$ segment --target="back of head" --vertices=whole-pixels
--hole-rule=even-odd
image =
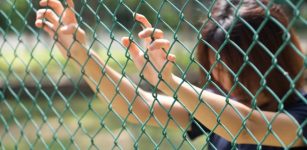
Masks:
[[[259,1],[251,0],[230,0],[229,2],[224,0],[216,0],[208,21],[202,31],[202,42],[200,42],[197,55],[199,61],[207,71],[212,67],[212,61],[210,64],[210,57],[216,57],[218,62],[223,62],[228,66],[222,65],[224,69],[227,68],[232,84],[236,84],[235,89],[231,94],[239,100],[250,105],[253,96],[258,95],[257,99],[265,99],[265,102],[261,103],[262,106],[277,104],[277,99],[284,99],[289,98],[289,93],[293,93],[293,89],[298,89],[302,87],[303,83],[303,78],[300,72],[304,71],[303,62],[303,58],[301,55],[301,49],[297,38],[292,30],[288,30],[288,21],[287,17],[279,6],[270,4],[270,0],[263,0]],[[218,78],[213,80],[223,88],[223,85]]]

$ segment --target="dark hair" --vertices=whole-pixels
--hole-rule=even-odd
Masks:
[[[236,74],[242,67],[245,62],[247,63],[236,80],[231,74],[231,83],[238,81],[244,86],[237,85],[232,94],[240,101],[244,103],[250,103],[251,98],[247,92],[242,87],[246,87],[254,96],[261,86],[265,85],[261,95],[271,99],[268,105],[272,105],[275,100],[275,104],[278,104],[270,93],[273,91],[280,99],[293,87],[297,89],[302,88],[303,84],[303,77],[298,75],[303,69],[304,59],[298,54],[302,52],[298,39],[292,29],[287,32],[288,22],[287,16],[282,11],[280,6],[274,5],[265,8],[261,6],[268,6],[270,0],[263,0],[259,1],[251,0],[242,0],[244,1],[234,0],[230,1],[232,5],[228,2],[223,0],[218,0],[214,5],[211,16],[202,31],[202,40],[199,45],[197,55],[199,63],[207,70],[211,69],[210,57],[216,56],[216,51],[221,48],[219,55],[222,61]],[[213,77],[213,81],[218,85],[223,88],[223,84]],[[206,72],[202,70],[202,76],[205,82]],[[267,74],[263,80],[257,72],[259,72],[263,75]],[[289,81],[288,77],[292,80],[298,78],[296,82]],[[254,32],[260,29],[258,34]],[[250,53],[246,54],[247,50]],[[237,8],[238,11],[236,15]]]

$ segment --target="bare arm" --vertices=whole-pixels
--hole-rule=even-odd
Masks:
[[[39,10],[36,25],[41,27],[53,37],[55,32],[59,37],[58,44],[65,57],[67,54],[67,50],[70,50],[71,56],[82,65],[76,65],[81,71],[83,66],[87,82],[95,92],[97,89],[109,99],[118,93],[113,83],[119,84],[119,92],[124,96],[116,95],[113,105],[113,109],[123,117],[125,117],[133,112],[142,122],[146,121],[150,118],[148,124],[154,125],[158,125],[151,115],[149,106],[154,105],[154,110],[153,115],[164,125],[169,121],[168,110],[176,122],[181,126],[185,128],[189,120],[187,111],[183,109],[181,105],[175,102],[175,105],[172,97],[174,93],[170,88],[162,84],[158,87],[171,97],[163,96],[159,100],[160,104],[154,103],[154,99],[151,94],[141,90],[138,91],[139,95],[130,91],[135,91],[135,86],[124,77],[120,84],[119,81],[123,76],[105,65],[103,61],[92,51],[88,52],[84,45],[85,38],[82,31],[77,27],[75,19],[69,20],[72,16],[73,12],[69,9],[64,9],[58,0],[49,0],[41,3],[42,6],[49,6],[55,11],[49,10]],[[173,76],[171,72],[172,67],[168,61],[174,61],[174,56],[170,55],[166,55],[162,48],[167,50],[169,47],[169,42],[161,37],[148,46],[150,59],[154,63],[154,67],[160,69],[160,73],[172,89],[180,89],[177,93],[179,100],[187,107],[189,111],[195,111],[195,116],[204,125],[229,141],[236,137],[238,143],[248,143],[253,144],[263,139],[267,133],[267,124],[264,118],[270,121],[277,113],[264,111],[260,112],[255,111],[235,101],[216,94],[204,91],[194,86],[191,86],[181,79]],[[263,145],[269,145],[273,146],[288,145],[294,141],[298,127],[295,122],[290,119],[290,117],[284,114],[279,114],[272,123],[272,129],[281,140],[280,143],[270,132],[268,137],[263,141]],[[128,47],[136,65],[139,68],[143,67],[145,62],[143,55],[131,41],[124,37],[123,44]],[[152,84],[155,85],[159,82],[158,74],[152,66],[147,66],[143,73]],[[146,30],[139,35],[142,38],[148,39],[151,35],[152,29]],[[246,119],[246,129],[240,130],[243,124],[242,120],[251,112],[250,117]],[[68,11],[63,13],[63,27],[60,26],[58,16],[64,11]],[[131,115],[128,120],[138,123],[137,119]],[[302,140],[298,140],[293,146],[303,145]],[[148,23],[147,19],[139,16],[138,20]],[[66,0],[72,9],[72,0]],[[254,134],[255,140],[248,134],[250,133]],[[78,40],[73,40],[74,32]],[[172,120],[169,125],[176,126]],[[204,102],[196,109],[200,101]],[[105,74],[100,73],[104,67]],[[48,19],[44,23],[42,19]],[[131,105],[132,111],[128,111]],[[163,66],[168,62],[166,67]],[[262,117],[261,113],[265,116]]]
[[[273,146],[302,146],[303,144],[302,140],[297,138],[297,132],[299,127],[296,121],[293,121],[290,117],[283,113],[278,113],[266,111],[256,111],[236,101],[217,94],[212,93],[201,89],[188,83],[188,82],[177,77],[172,74],[172,63],[175,59],[174,55],[167,54],[170,47],[170,43],[168,40],[161,38],[162,31],[158,29],[153,29],[145,17],[139,14],[135,17],[147,27],[139,35],[139,37],[144,39],[148,44],[148,52],[149,58],[153,65],[147,65],[143,72],[147,80],[152,84],[159,87],[163,92],[170,96],[174,96],[175,93],[179,101],[181,101],[190,112],[195,112],[194,116],[204,125],[209,129],[229,141],[233,141],[237,143],[252,144],[259,144]],[[144,54],[135,46],[130,46],[130,52],[137,67],[145,65]],[[164,82],[158,82],[162,80],[158,76],[162,76]],[[268,131],[269,125],[272,132]],[[154,37],[154,41],[150,40]]]
[[[128,117],[128,121],[136,123],[143,123],[146,121],[148,125],[161,126],[159,125],[165,126],[167,123],[169,127],[179,127],[177,126],[185,127],[189,121],[187,112],[179,103],[174,101],[172,98],[165,96],[158,96],[159,103],[155,102],[154,98],[151,94],[140,89],[136,91],[135,85],[128,80],[125,76],[123,76],[108,66],[104,64],[103,60],[92,50],[88,50],[85,45],[86,38],[83,30],[79,28],[73,10],[74,5],[72,0],[66,0],[70,8],[64,8],[60,1],[56,0],[50,0],[46,1],[40,1],[40,5],[44,7],[48,6],[52,9],[41,9],[37,11],[37,19],[35,23],[37,27],[42,28],[53,38],[56,34],[58,38],[56,42],[64,57],[67,57],[69,51],[70,58],[74,59],[76,68],[84,73],[84,77],[91,89],[96,92],[102,98],[109,100],[115,99],[112,103],[112,109],[122,117],[124,118]],[[170,120],[168,114],[171,114],[174,120]],[[151,106],[153,106],[153,112],[151,113]],[[127,41],[127,38],[122,40]],[[76,39],[74,41],[74,35]],[[116,88],[118,85],[118,91]],[[60,15],[62,15],[60,20]]]
[[[290,145],[295,146],[304,146],[302,139],[297,139],[297,132],[299,127],[296,122],[291,119],[290,117],[283,113],[278,114],[274,112],[264,111],[259,112],[231,99],[227,99],[223,96],[218,95],[207,91],[203,91],[199,88],[187,83],[178,77],[174,77],[173,81],[169,82],[172,88],[175,89],[179,88],[177,95],[180,100],[190,111],[194,110],[201,100],[203,102],[197,109],[194,116],[207,127],[219,135],[230,141],[234,140],[236,138],[236,143],[249,144],[256,144],[261,142],[262,145],[277,146],[286,146]],[[163,90],[170,95],[174,93],[170,90],[166,88]],[[269,130],[269,124],[271,124],[271,129],[278,138],[276,138]],[[264,121],[268,119],[268,122]],[[245,128],[241,127],[245,126]]]
[[[99,94],[103,94],[105,98],[109,100],[113,99],[112,106],[116,113],[118,113],[124,118],[129,115],[129,121],[137,124],[142,123],[148,120],[148,125],[159,126],[158,122],[161,123],[161,126],[165,126],[169,122],[168,126],[173,127],[186,127],[189,120],[187,111],[183,109],[179,103],[174,101],[172,97],[158,95],[158,101],[155,100],[151,93],[144,91],[140,89],[136,91],[135,85],[126,78],[108,66],[105,66],[105,69],[104,73],[101,71],[104,67],[102,60],[97,56],[97,54],[91,51],[88,62],[82,62],[85,74],[85,78],[87,82],[94,91],[96,91],[98,86]],[[73,57],[80,62],[81,59],[86,59],[87,55],[85,50],[81,50],[78,54],[82,54],[84,51],[84,55],[72,56]],[[169,120],[168,111],[175,120]],[[151,115],[150,110],[153,105],[153,112]],[[77,65],[77,66],[81,71],[81,66]],[[118,86],[118,91],[117,93],[116,86]],[[130,107],[133,110],[129,111]]]

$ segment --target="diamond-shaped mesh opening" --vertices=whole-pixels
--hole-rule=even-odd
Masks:
[[[27,0],[2,0],[0,9],[0,149],[208,149],[220,149],[215,140],[218,135],[223,138],[229,149],[241,148],[241,143],[253,144],[255,150],[271,146],[288,147],[307,144],[307,140],[304,134],[306,126],[306,96],[303,92],[307,90],[303,77],[306,72],[306,33],[307,3],[303,0],[248,1],[228,0],[201,1],[151,0],[100,0],[96,1],[82,0],[74,0],[75,7],[72,11],[76,17],[78,26],[85,31],[87,43],[83,45],[75,33],[64,38],[73,40],[71,44],[56,42],[62,40],[61,28],[64,24],[54,30],[58,32],[52,39],[41,29],[35,27],[36,13],[40,8],[39,2]],[[134,13],[141,13],[148,19],[155,31],[163,30],[165,39],[169,40],[169,49],[159,49],[166,51],[166,57],[175,54],[177,60],[173,63],[168,61],[160,66],[150,57],[156,57],[159,53],[154,54],[147,46],[158,40],[147,43],[137,35],[142,29]],[[139,68],[132,65],[137,62],[130,52],[131,44],[127,48],[122,42],[122,37],[128,37],[136,43],[145,62]],[[170,62],[173,66],[172,73],[178,77],[175,83],[168,81],[165,73]],[[287,24],[275,16],[274,11],[284,11],[288,18]],[[262,12],[251,17],[244,16],[244,12],[253,10],[256,6]],[[65,11],[69,10],[67,1],[56,1],[62,4]],[[206,50],[210,56],[198,56],[200,50]],[[253,20],[259,15],[263,16],[257,24],[253,24]],[[212,32],[202,33],[213,25]],[[65,19],[65,13],[57,14],[61,19]],[[208,60],[210,65],[206,66],[202,57]],[[149,67],[153,70],[150,75],[146,74]],[[224,9],[216,14],[217,6]],[[199,44],[208,48],[199,50]],[[290,129],[280,125],[288,123]],[[153,84],[151,77],[159,80]],[[269,44],[276,44],[274,51]],[[75,45],[82,45],[77,51]],[[239,34],[247,36],[239,39]],[[254,58],[260,53],[262,57]],[[284,134],[285,129],[290,135]],[[278,8],[275,3],[282,5]],[[64,51],[60,45],[65,46]],[[265,41],[268,37],[271,41]],[[280,81],[272,84],[276,80]],[[204,135],[195,140],[200,135]]]

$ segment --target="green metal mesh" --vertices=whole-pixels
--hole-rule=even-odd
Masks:
[[[164,125],[155,119],[160,126],[158,128],[147,126],[147,122],[140,122],[136,125],[126,122],[129,116],[138,117],[131,111],[134,100],[130,103],[118,89],[112,100],[107,98],[103,93],[99,92],[99,88],[93,92],[89,89],[83,80],[84,72],[77,70],[72,67],[76,60],[63,58],[55,45],[54,41],[50,40],[44,32],[34,27],[35,13],[39,8],[38,1],[26,0],[0,0],[0,149],[138,149],[206,149],[209,144],[207,135],[194,141],[188,140],[186,131],[190,128],[183,128],[178,125],[178,129],[168,130],[168,124]],[[102,0],[91,1],[87,0],[75,1],[78,21],[87,34],[91,48],[97,51],[107,64],[122,74],[122,78],[127,77],[132,82],[136,84],[136,89],[143,88],[150,90],[158,103],[157,96],[159,92],[155,86],[150,86],[144,77],[134,67],[127,49],[120,44],[121,37],[126,36],[136,40],[136,34],[141,30],[139,25],[133,21],[133,12],[144,14],[148,18],[155,28],[163,29],[171,43],[171,53],[175,53],[178,60],[175,65],[175,73],[191,84],[198,84],[198,68],[202,68],[194,56],[197,46],[200,41],[200,31],[207,24],[208,20],[212,19],[210,13],[215,2],[214,0]],[[274,3],[281,3],[291,15],[288,27],[279,26],[285,31],[284,43],[275,54],[268,53],[275,59],[288,43],[305,61],[305,65],[298,76],[302,76],[307,65],[306,56],[291,43],[288,31],[293,28],[303,32],[307,25],[307,3],[303,0],[272,0],[270,5],[263,7],[267,10]],[[130,106],[128,116],[123,117],[113,110],[113,104],[116,96],[122,96]],[[259,92],[265,87],[265,78],[275,67],[284,72],[286,71],[274,61],[266,74],[261,75],[263,85]],[[239,76],[244,66],[248,65],[252,66],[248,60],[242,66],[240,71],[235,73],[230,70],[233,77]],[[288,93],[295,93],[307,102],[296,88],[291,88]],[[306,50],[306,33],[299,35]],[[274,132],[270,125],[270,121],[266,120],[268,125],[267,135]],[[263,23],[274,19],[267,11],[267,17]],[[306,119],[297,134],[302,133],[302,128],[307,124]],[[233,136],[233,147],[235,145],[238,134]],[[242,129],[244,129],[247,118],[243,118]],[[261,29],[256,30],[248,26],[256,35]],[[225,63],[217,59],[214,65],[218,63],[222,63],[227,68]],[[259,41],[256,36],[251,46]],[[280,99],[280,108],[282,108],[284,99]],[[263,141],[257,141],[260,150]],[[120,83],[113,82],[117,90]],[[233,106],[228,105],[223,108],[231,106],[240,116],[240,114]],[[289,78],[294,85],[298,77],[293,80]],[[105,74],[102,78],[112,79]],[[259,110],[254,102],[254,110]],[[219,119],[221,114],[217,114],[215,119]],[[213,70],[205,70],[208,74]],[[190,112],[192,117],[196,112]],[[178,89],[174,89],[175,96]],[[172,121],[171,114],[168,121]],[[220,54],[220,49],[215,51]],[[164,109],[170,114],[170,110]],[[221,123],[215,126],[223,126]],[[242,86],[240,82],[235,83]],[[229,96],[226,92],[224,96]],[[153,107],[149,105],[152,111]],[[306,145],[307,139],[304,139]],[[207,88],[206,84],[203,89]]]

